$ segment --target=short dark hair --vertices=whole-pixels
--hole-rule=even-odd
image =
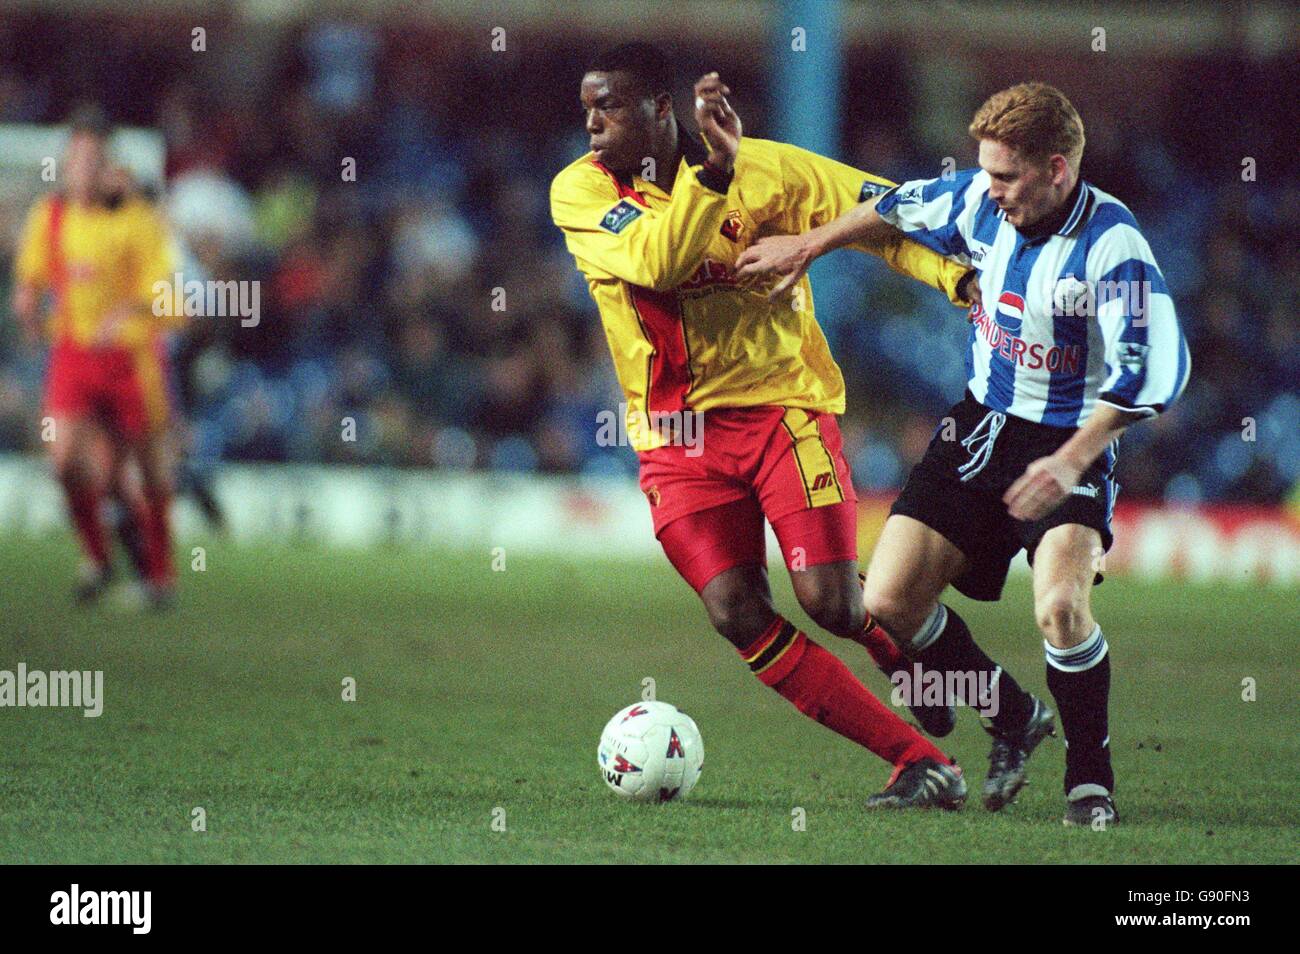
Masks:
[[[605,50],[591,61],[586,71],[623,72],[632,76],[639,92],[650,97],[672,92],[673,72],[669,58],[661,49],[650,43],[635,41],[622,44]]]
[[[68,124],[72,133],[87,133],[106,139],[112,133],[112,126],[107,115],[101,107],[93,103],[84,103],[77,106],[69,115]]]

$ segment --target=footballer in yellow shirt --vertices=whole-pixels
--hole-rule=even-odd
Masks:
[[[110,576],[109,549],[98,506],[110,483],[117,483],[127,458],[138,462],[144,498],[128,501],[139,533],[148,594],[154,605],[169,603],[174,580],[168,519],[172,489],[161,442],[170,416],[163,332],[177,324],[181,317],[154,307],[157,282],[169,282],[177,269],[177,255],[163,219],[152,203],[128,190],[121,192],[109,188],[110,169],[106,161],[107,122],[97,110],[83,110],[74,118],[59,177],[61,190],[38,200],[29,213],[15,257],[14,311],[31,338],[44,337],[50,344],[43,413],[52,424],[51,453],[86,559],[77,598],[84,601],[101,596]],[[105,468],[97,459],[103,435],[107,435],[111,459]],[[47,296],[52,304],[46,314],[40,302]]]
[[[600,55],[583,77],[580,93],[591,150],[557,174],[551,188],[551,212],[597,304],[622,389],[627,433],[640,458],[640,483],[650,505],[655,531],[671,563],[701,596],[714,627],[735,646],[757,677],[808,715],[875,752],[896,768],[879,806],[960,805],[966,791],[960,768],[867,691],[842,663],[774,611],[766,573],[764,519],[775,530],[801,605],[821,627],[864,645],[887,672],[905,665],[891,641],[865,612],[857,562],[855,497],[835,418],[844,411],[844,381],[815,317],[808,277],[777,296],[736,281],[737,256],[762,235],[803,233],[893,186],[889,181],[787,144],[743,137],[742,125],[716,72],[695,85],[695,115],[704,143],[679,127],[673,109],[667,57],[650,44],[629,43]],[[880,245],[860,248],[961,303],[969,270],[897,234]]]

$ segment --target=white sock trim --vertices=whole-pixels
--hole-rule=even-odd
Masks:
[[[935,642],[946,627],[948,616],[947,608],[941,603],[937,603],[935,608],[910,641],[910,652],[915,653],[921,652]]]
[[[1092,796],[1110,796],[1111,792],[1103,786],[1093,783],[1087,783],[1074,786],[1067,795],[1067,801],[1074,802]]]
[[[1082,672],[1094,667],[1105,657],[1108,651],[1108,645],[1098,623],[1092,632],[1081,644],[1065,649],[1059,649],[1044,640],[1046,662],[1051,667],[1064,672]]]

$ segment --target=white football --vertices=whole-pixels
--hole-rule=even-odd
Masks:
[[[621,796],[634,800],[663,802],[686,797],[699,780],[704,755],[702,738],[694,720],[666,702],[650,701],[636,703],[621,710],[604,727],[598,749],[599,768],[606,784]]]

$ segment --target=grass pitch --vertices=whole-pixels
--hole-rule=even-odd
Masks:
[[[1112,736],[1123,826],[1105,833],[1061,828],[1063,746],[1050,739],[1031,760],[1031,784],[1012,807],[992,816],[977,803],[988,745],[971,711],[961,711],[958,730],[943,743],[967,768],[974,793],[964,813],[868,815],[860,806],[887,778],[888,766],[806,718],[751,676],[728,645],[710,631],[694,596],[669,567],[509,557],[504,572],[493,572],[491,554],[392,550],[345,553],[299,548],[239,549],[212,544],[204,572],[183,571],[180,609],[157,617],[105,608],[73,610],[67,597],[75,556],[70,540],[0,539],[0,668],[104,670],[104,712],[98,719],[68,709],[0,708],[0,863],[233,862],[1294,862],[1300,814],[1293,792],[1300,753],[1294,667],[1300,596],[1294,591],[1107,581],[1095,598],[1113,653]],[[606,718],[639,697],[645,677],[656,679],[657,695],[693,715],[707,747],[704,776],[688,801],[661,806],[627,804],[606,789],[596,768],[595,747]],[[1013,578],[1006,601],[992,606],[955,599],[980,641],[1034,692],[1045,693],[1041,644],[1033,626],[1027,580]],[[858,647],[820,634],[882,696],[889,688]],[[773,581],[780,606],[803,626],[784,576]],[[1255,679],[1257,702],[1242,701],[1245,678]],[[341,699],[346,677],[356,679],[356,702]],[[196,807],[206,812],[206,832],[191,830]],[[805,831],[791,826],[796,808],[806,813]]]

